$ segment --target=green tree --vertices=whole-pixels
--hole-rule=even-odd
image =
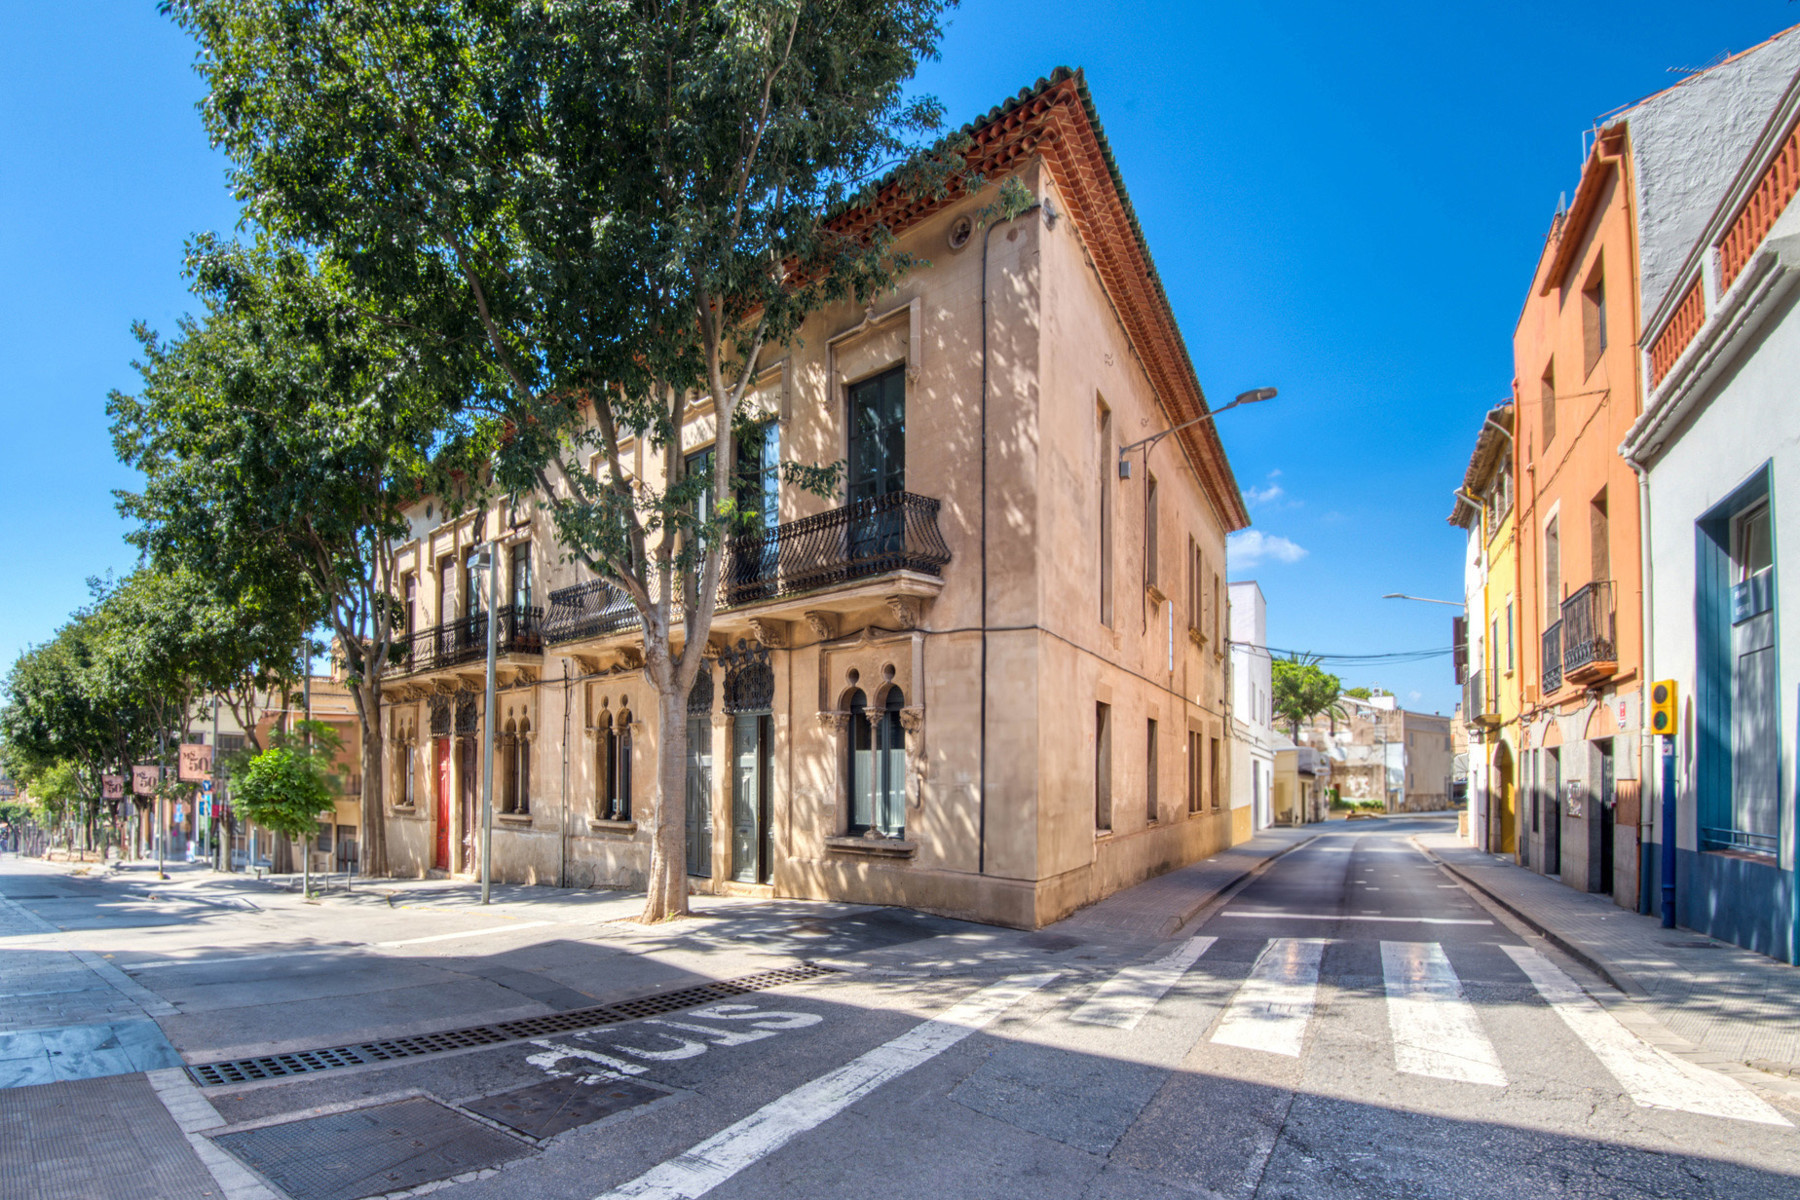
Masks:
[[[342,741],[326,722],[301,721],[290,731],[273,734],[271,747],[251,757],[234,776],[232,801],[243,818],[300,843],[304,891],[310,895],[308,840],[316,831],[320,815],[333,807],[333,799],[341,785],[332,767]]]
[[[1360,687],[1348,688],[1343,691],[1342,695],[1349,698],[1364,700],[1370,699],[1373,693],[1369,687]]]
[[[140,325],[142,392],[135,396],[115,392],[108,401],[117,455],[144,476],[141,492],[119,494],[121,512],[140,523],[131,538],[173,576],[196,574],[238,611],[223,618],[242,643],[221,662],[199,659],[208,677],[240,686],[282,674],[272,646],[321,615],[341,658],[361,723],[363,870],[375,875],[387,872],[383,795],[383,745],[379,732],[382,674],[405,619],[397,597],[396,548],[409,535],[402,509],[423,492],[446,481],[457,452],[446,436],[457,406],[438,388],[447,377],[406,333],[370,319],[350,298],[344,269],[271,244],[249,248],[202,237],[191,248],[187,267],[205,311],[166,342]]]
[[[1272,661],[1273,709],[1275,715],[1289,722],[1290,736],[1297,739],[1301,725],[1322,714],[1342,715],[1337,703],[1342,687],[1339,677],[1324,671],[1319,665],[1316,657],[1296,654],[1288,658],[1277,658]]]
[[[237,191],[261,226],[345,262],[363,298],[394,326],[435,331],[445,360],[469,369],[469,394],[487,418],[498,486],[546,504],[570,556],[626,594],[642,618],[645,670],[658,698],[659,795],[646,921],[685,912],[685,703],[711,629],[726,536],[752,517],[735,499],[736,439],[746,431],[745,395],[760,371],[820,307],[849,297],[868,304],[910,266],[884,227],[833,219],[878,180],[919,194],[982,184],[963,177],[960,139],[936,140],[940,105],[904,94],[919,59],[935,54],[944,0],[578,0],[545,6],[462,0],[173,0],[176,19],[199,39],[207,126],[232,158]],[[718,431],[711,478],[682,478],[680,428],[695,404],[710,412]],[[648,446],[669,485],[657,490],[626,478],[618,445],[634,434]],[[837,487],[837,466],[788,461],[781,468],[788,482],[826,495]]]

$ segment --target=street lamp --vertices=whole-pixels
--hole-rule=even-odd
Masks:
[[[475,566],[487,581],[485,700],[483,719],[483,774],[480,867],[482,905],[490,904],[491,878],[491,850],[496,675],[496,630],[498,574],[498,539],[490,541],[475,557]]]
[[[1239,406],[1273,399],[1277,394],[1277,388],[1263,387],[1241,393],[1230,403],[1137,441],[1121,447],[1119,453],[1119,478],[1130,479],[1130,465],[1127,455],[1142,447],[1147,457],[1149,449],[1157,442],[1173,433],[1201,422],[1214,419],[1217,415]]]
[[[1382,595],[1382,599],[1395,599],[1443,605],[1459,608],[1465,608],[1467,603],[1459,601],[1450,601],[1421,597],[1399,593],[1390,593]]]

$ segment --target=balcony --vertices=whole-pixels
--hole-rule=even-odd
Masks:
[[[1611,677],[1617,669],[1612,581],[1596,581],[1584,586],[1566,599],[1561,606],[1562,656],[1563,677],[1567,682],[1578,685],[1588,685]]]
[[[449,668],[486,659],[488,620],[485,611],[453,620],[396,639],[387,669],[388,674],[402,675]],[[543,609],[539,607],[517,607],[508,605],[497,609],[496,656],[521,655],[541,655],[543,651]]]
[[[907,492],[863,500],[784,524],[768,531],[728,538],[721,575],[719,604],[722,610],[742,608],[904,570],[936,578],[951,556],[936,523],[940,501]],[[544,627],[545,642],[558,643],[600,637],[639,626],[639,615],[624,593],[601,579],[551,592],[550,613]]]
[[[1563,658],[1562,645],[1563,623],[1559,621],[1550,625],[1542,634],[1541,665],[1541,688],[1543,697],[1547,697],[1559,689],[1563,681]]]
[[[1489,689],[1490,676],[1484,671],[1474,671],[1465,678],[1464,707],[1464,720],[1483,730],[1498,728],[1499,722],[1494,699]]]

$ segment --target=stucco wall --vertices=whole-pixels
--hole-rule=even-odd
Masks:
[[[1648,315],[1660,304],[1746,154],[1800,64],[1800,36],[1790,30],[1732,60],[1659,93],[1614,119],[1629,124],[1633,157],[1636,161],[1641,311]]]

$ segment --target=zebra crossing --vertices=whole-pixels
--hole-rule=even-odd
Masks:
[[[1488,948],[1500,950],[1533,992],[1637,1106],[1785,1127],[1792,1123],[1737,1079],[1675,1057],[1634,1034],[1542,953],[1528,946],[1501,944]],[[1380,978],[1396,1072],[1502,1090],[1511,1082],[1482,1013],[1486,1003],[1472,998],[1441,943],[1383,940],[1379,944]],[[1267,938],[1240,982],[1226,995],[1205,1039],[1213,1045],[1300,1059],[1320,1006],[1321,970],[1332,945],[1370,946],[1317,937]],[[1162,957],[1115,972],[1066,1018],[1071,1024],[1133,1030],[1221,939],[1202,935],[1188,939]]]

